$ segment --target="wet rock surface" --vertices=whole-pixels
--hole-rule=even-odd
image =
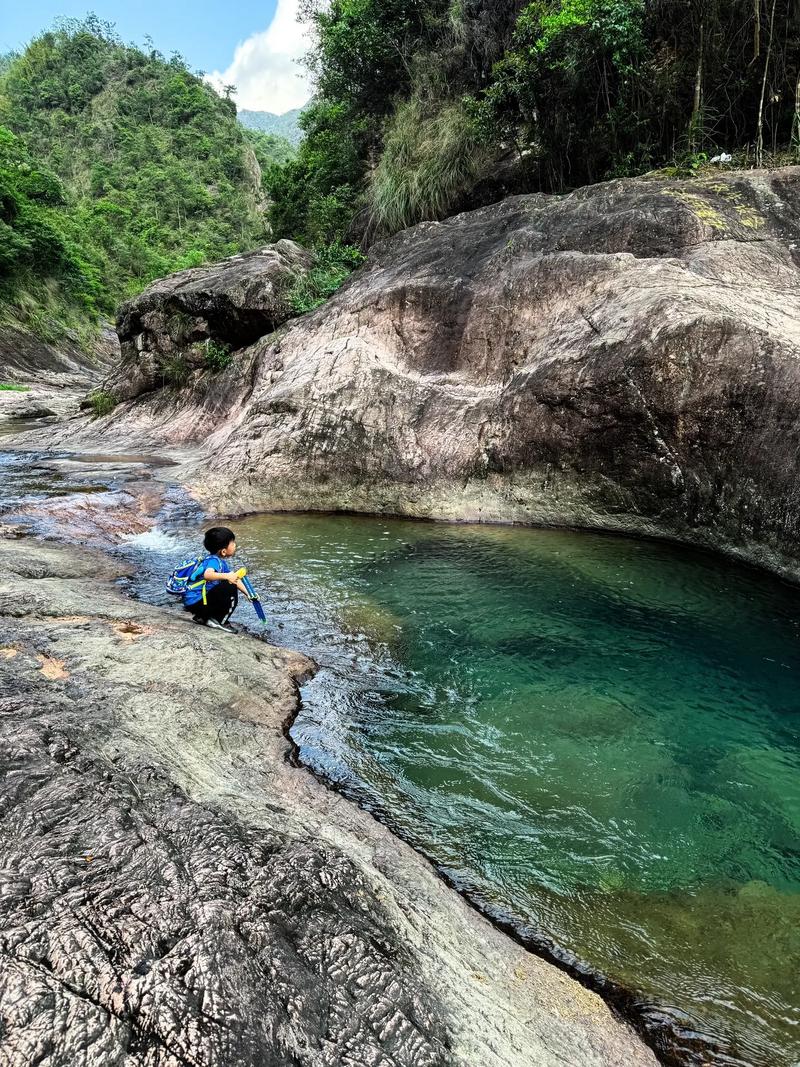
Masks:
[[[273,245],[237,255],[210,266],[187,269],[158,280],[120,309],[117,328],[122,352],[121,363],[103,384],[105,389],[124,400],[158,388],[175,375],[174,362],[177,358],[185,368],[184,376],[205,366],[209,344],[223,345],[228,349],[240,350],[274,329],[289,317],[290,311],[286,298],[289,289],[313,264],[313,256],[293,241],[282,240]]]
[[[112,585],[122,569],[103,555],[5,537],[0,543],[0,711],[3,725],[0,845],[2,853],[0,931],[0,1063],[62,1065],[409,1065],[653,1065],[656,1059],[595,995],[507,939],[451,892],[422,859],[370,818],[288,762],[284,724],[297,705],[297,682],[313,667],[306,658],[250,638],[214,634],[163,610],[128,600]]]
[[[769,172],[742,172],[686,181],[631,179],[581,189],[564,197],[520,196],[438,223],[423,223],[374,248],[369,261],[325,306],[238,354],[235,372],[187,404],[165,394],[122,408],[94,430],[96,436],[200,443],[206,453],[184,471],[196,494],[218,511],[320,508],[395,513],[422,517],[569,524],[673,536],[711,546],[796,575],[800,508],[795,462],[800,430],[800,167]]]

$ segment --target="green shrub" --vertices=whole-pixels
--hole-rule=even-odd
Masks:
[[[0,383],[0,391],[6,391],[25,392],[29,391],[29,387],[24,385],[13,383]]]
[[[215,373],[217,373],[227,368],[231,364],[233,357],[231,351],[230,345],[218,342],[212,339],[208,339],[204,344],[204,361],[206,368]]]
[[[341,285],[346,278],[363,262],[366,257],[355,247],[334,243],[317,251],[314,265],[308,273],[297,278],[287,294],[288,305],[294,315],[300,315],[312,310],[326,301]]]
[[[112,392],[100,389],[91,393],[88,398],[92,412],[96,418],[109,414],[116,407],[119,402],[119,398]]]
[[[177,353],[161,360],[160,367],[163,383],[178,389],[182,388],[188,381],[191,375],[191,370],[184,353]]]
[[[708,152],[692,152],[680,157],[675,164],[675,172],[678,177],[694,177],[707,165],[709,158]]]

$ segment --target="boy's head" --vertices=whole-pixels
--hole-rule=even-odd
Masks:
[[[224,558],[232,557],[236,551],[236,544],[234,532],[228,528],[222,527],[215,527],[206,531],[204,538],[204,548],[212,555],[218,555]]]

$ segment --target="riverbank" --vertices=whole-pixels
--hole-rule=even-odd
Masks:
[[[506,937],[445,886],[430,865],[377,822],[288,761],[284,725],[297,706],[297,683],[313,668],[307,658],[247,637],[234,640],[196,628],[180,616],[127,599],[113,586],[125,569],[104,555],[11,538],[6,530],[1,556],[0,608],[0,667],[11,772],[6,778],[3,830],[9,907],[3,940],[12,978],[1,993],[11,1062],[111,1064],[134,1050],[139,1063],[160,1048],[170,1063],[327,1063],[612,1065],[656,1064],[655,1057],[598,997]]]

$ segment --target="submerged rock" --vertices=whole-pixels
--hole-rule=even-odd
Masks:
[[[359,1065],[486,1067],[655,1067],[655,1057],[599,998],[547,963],[528,954],[465,904],[422,859],[371,818],[288,762],[284,724],[297,705],[297,682],[313,668],[307,658],[247,637],[234,638],[197,627],[175,614],[125,599],[111,584],[121,569],[101,555],[22,541],[0,541],[0,714],[3,724],[0,947],[5,965],[0,991],[0,1060],[3,1064],[84,1067]]]

